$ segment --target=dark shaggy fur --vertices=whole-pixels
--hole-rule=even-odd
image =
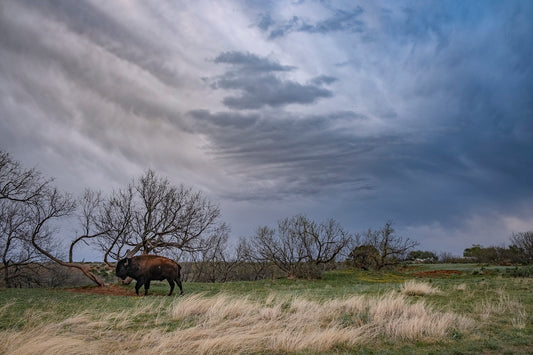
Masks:
[[[116,275],[122,279],[126,279],[126,277],[130,277],[136,280],[137,282],[135,286],[136,293],[138,296],[140,287],[144,285],[145,290],[145,294],[147,296],[151,280],[167,280],[170,286],[170,291],[169,296],[172,295],[176,282],[179,287],[182,295],[183,293],[180,271],[182,267],[175,261],[161,256],[151,255],[141,255],[130,258],[126,258],[119,261],[116,268]]]

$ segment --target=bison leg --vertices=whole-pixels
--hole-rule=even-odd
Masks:
[[[170,294],[169,292],[168,296],[171,296],[173,292],[175,286],[174,282],[171,278],[167,278],[167,280],[170,286]]]
[[[148,280],[144,283],[145,293],[144,295],[146,296],[148,295],[148,291],[150,287],[150,280]]]
[[[182,284],[179,276],[178,278],[175,279],[177,280],[175,280],[179,288],[180,288],[181,294],[182,295],[184,294]]]
[[[135,290],[138,297],[139,295],[139,291],[140,287],[144,284],[144,280],[143,279],[139,279],[139,281],[138,279],[135,286]]]

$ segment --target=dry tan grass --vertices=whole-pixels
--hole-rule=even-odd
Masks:
[[[466,283],[462,283],[460,284],[455,286],[454,288],[458,291],[467,291],[468,288]]]
[[[160,301],[141,304],[132,310],[106,314],[96,314],[82,313],[57,324],[34,324],[19,331],[0,331],[0,354],[53,354],[150,353],[173,354],[177,353],[202,354],[265,352],[296,352],[308,350],[324,352],[339,346],[352,346],[369,342],[379,337],[394,340],[415,340],[431,342],[444,338],[451,329],[463,331],[472,326],[472,321],[457,314],[438,312],[422,301],[411,304],[405,296],[397,293],[390,293],[377,297],[355,296],[343,299],[334,299],[322,302],[308,300],[302,297],[285,297],[273,294],[263,301],[221,294],[216,296],[192,295],[177,300],[169,306]],[[154,323],[138,328],[132,328],[132,321],[147,312],[158,314]],[[167,324],[173,324],[173,329],[164,329]]]
[[[426,282],[421,282],[414,280],[409,280],[402,285],[401,290],[402,294],[410,296],[419,296],[434,295],[442,293],[430,284]]]
[[[495,301],[484,300],[476,306],[476,311],[480,316],[482,320],[487,320],[492,317],[497,316],[503,316],[508,314],[512,314],[511,321],[511,325],[516,328],[525,328],[528,319],[528,315],[525,308],[518,300],[512,299],[506,294],[501,289],[498,293],[498,300],[494,302]]]

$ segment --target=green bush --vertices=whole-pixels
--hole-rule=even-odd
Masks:
[[[533,266],[523,266],[525,267],[520,267],[510,268],[506,269],[505,275],[511,277],[533,277]]]

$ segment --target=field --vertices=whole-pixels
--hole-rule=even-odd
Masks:
[[[185,296],[165,297],[169,284],[153,282],[149,297],[136,297],[132,286],[114,285],[103,290],[91,287],[72,289],[0,289],[0,354],[61,354],[144,353],[154,354],[285,353],[311,354],[322,353],[394,354],[402,353],[475,354],[533,354],[533,277],[509,277],[517,269],[450,264],[412,266],[398,271],[368,272],[348,270],[326,272],[321,280],[314,281],[281,279],[217,284],[184,282]]]

